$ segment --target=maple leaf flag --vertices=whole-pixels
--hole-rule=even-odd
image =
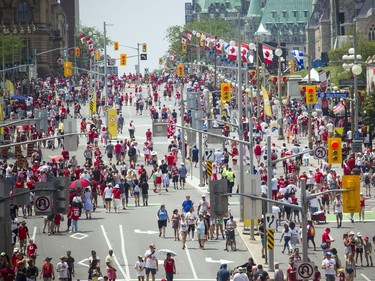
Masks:
[[[222,54],[222,49],[223,45],[219,42],[221,41],[217,41],[216,44],[216,53],[221,54]]]
[[[189,31],[187,33],[187,39],[190,43],[192,38],[192,33],[193,32]]]
[[[263,52],[264,63],[267,64],[271,65],[273,62],[273,50],[268,46],[264,45],[262,46]]]
[[[182,35],[181,42],[181,44],[186,44],[187,42],[187,37],[184,35]]]
[[[247,44],[242,43],[241,46],[241,58],[242,62],[247,62],[247,58],[249,50],[249,45]]]
[[[80,38],[82,45],[84,44],[85,40],[85,34],[81,34],[80,37]]]
[[[227,56],[229,60],[236,60],[237,58],[238,47],[236,46],[230,46],[228,51],[228,55]]]
[[[170,54],[169,57],[169,61],[174,61],[175,57],[174,54]]]

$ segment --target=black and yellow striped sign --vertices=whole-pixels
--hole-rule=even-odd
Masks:
[[[212,174],[212,161],[208,160],[206,162],[206,171],[209,176],[213,175]]]
[[[274,230],[268,229],[267,232],[267,249],[270,250],[274,250]]]

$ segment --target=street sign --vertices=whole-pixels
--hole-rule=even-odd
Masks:
[[[352,141],[352,152],[357,153],[361,153],[362,151],[362,146],[363,140],[356,140],[356,139]]]
[[[314,148],[314,158],[319,159],[324,159],[327,155],[327,149],[326,147],[318,146]]]
[[[244,200],[244,210],[245,220],[248,219],[257,219],[262,216],[262,201],[260,200],[256,200],[249,198],[245,197]],[[244,173],[244,182],[246,183],[244,187],[244,192],[245,194],[249,194],[257,196],[261,196],[260,188],[261,184],[261,179],[260,175],[255,175]],[[237,179],[239,176],[236,175]],[[239,173],[243,171],[238,171]],[[239,166],[235,166],[233,167],[237,167]]]
[[[321,98],[347,98],[349,96],[349,92],[320,92],[322,93],[318,93],[318,97]]]
[[[272,213],[267,213],[266,216],[266,229],[275,230],[277,225],[277,223],[276,216]]]
[[[340,79],[339,81],[339,85],[354,85],[354,79]],[[357,79],[357,83],[360,84],[364,84],[366,83],[364,79]]]
[[[35,198],[35,203],[34,205],[36,214],[48,214],[52,212],[51,196],[49,195],[36,195]]]
[[[309,280],[313,280],[314,278],[314,263],[312,262],[296,262],[297,274],[297,279]]]
[[[88,89],[88,93],[91,94],[93,94],[95,90],[93,87],[89,87]]]
[[[140,54],[140,60],[147,60],[147,54]]]

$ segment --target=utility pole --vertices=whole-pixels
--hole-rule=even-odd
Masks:
[[[180,87],[181,95],[181,134],[181,143],[182,163],[186,164],[185,163],[186,156],[185,145],[185,138],[184,119],[185,110],[184,101],[184,95],[183,93],[184,89],[184,85],[183,78],[181,78],[181,89]]]
[[[267,195],[268,199],[272,199],[272,179],[273,171],[272,167],[271,150],[271,137],[269,134],[267,137]],[[266,254],[266,258],[268,261],[269,269],[272,273],[274,270],[274,250],[269,250],[265,249]],[[272,203],[268,201],[267,207],[267,211],[268,213],[272,213]],[[266,221],[264,221],[265,229],[266,232],[267,230],[267,225]],[[267,236],[265,236],[265,239],[267,239]],[[263,219],[265,220],[265,215]],[[267,253],[268,255],[268,260],[267,257]]]
[[[108,85],[107,66],[107,48],[106,29],[106,22],[104,22],[103,26],[104,44],[104,60],[103,58],[104,66],[104,81],[103,94],[105,98],[105,107],[109,106],[108,105],[108,88],[107,90]]]

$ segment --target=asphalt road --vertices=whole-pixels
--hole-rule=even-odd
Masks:
[[[118,278],[125,280],[136,280],[134,265],[138,255],[143,255],[150,243],[155,243],[157,249],[169,249],[177,253],[176,260],[177,271],[176,280],[215,280],[216,273],[221,263],[228,262],[230,269],[245,262],[251,254],[258,263],[265,263],[260,254],[260,244],[258,236],[256,242],[250,240],[248,236],[242,234],[243,242],[237,234],[237,252],[224,252],[224,240],[209,240],[206,244],[206,250],[200,250],[197,241],[188,241],[186,250],[182,250],[181,242],[174,241],[171,227],[168,227],[166,239],[159,238],[156,217],[156,213],[161,204],[165,204],[170,215],[175,207],[180,211],[182,202],[187,194],[191,195],[193,201],[198,204],[202,193],[207,193],[207,186],[200,188],[198,179],[199,171],[197,167],[192,172],[194,176],[188,178],[188,184],[185,190],[176,190],[170,189],[169,193],[164,192],[160,195],[150,194],[149,207],[135,207],[130,198],[130,208],[117,214],[107,214],[101,206],[94,212],[91,220],[79,220],[79,233],[71,234],[64,232],[50,236],[42,233],[43,218],[27,218],[29,228],[39,248],[39,255],[38,264],[41,265],[41,259],[47,256],[53,257],[53,261],[56,265],[60,256],[70,249],[76,261],[76,279],[87,280],[87,263],[91,250],[95,249],[102,260],[102,271],[105,271],[104,260],[109,249],[113,249],[116,259],[116,265],[118,269]],[[370,238],[374,235],[374,212],[375,200],[372,198],[366,201],[367,219],[365,224],[357,222],[353,224],[344,216],[343,228],[337,229],[334,217],[328,214],[327,224],[316,225],[317,232],[316,239],[318,251],[309,251],[310,260],[321,266],[322,253],[319,249],[321,235],[326,227],[333,229],[331,234],[336,241],[332,245],[338,249],[341,262],[344,262],[342,236],[346,232],[352,230]],[[136,138],[139,144],[144,144],[146,130],[151,127],[151,120],[147,110],[141,115],[136,115],[134,107],[128,106],[122,110],[126,126],[132,118],[136,127]],[[282,254],[282,243],[278,242],[282,233],[275,233],[275,261],[279,261],[283,269],[287,269],[287,255]],[[374,268],[358,267],[356,280],[366,281],[374,280]],[[171,142],[165,137],[154,138],[155,149],[158,153],[159,158],[167,153],[167,145]],[[239,198],[231,197],[230,202],[230,208],[235,217],[239,217]],[[80,137],[81,143],[77,152],[71,152],[71,155],[76,155],[79,162],[83,163],[83,154],[85,138]],[[46,161],[52,155],[60,154],[61,150],[50,151],[44,150],[43,154]],[[162,103],[178,111],[178,107],[174,107],[174,101],[162,101]],[[317,160],[311,160],[311,167],[302,167],[302,171],[318,166]],[[277,141],[277,131],[272,136],[272,141],[281,147],[282,141]],[[130,138],[125,126],[124,134],[119,135],[118,139]],[[161,265],[156,279],[163,277],[163,269]],[[82,111],[84,116],[88,115],[87,107],[83,107]],[[105,147],[101,146],[103,153]],[[302,142],[307,141],[302,137]],[[278,174],[282,170],[278,168]]]

